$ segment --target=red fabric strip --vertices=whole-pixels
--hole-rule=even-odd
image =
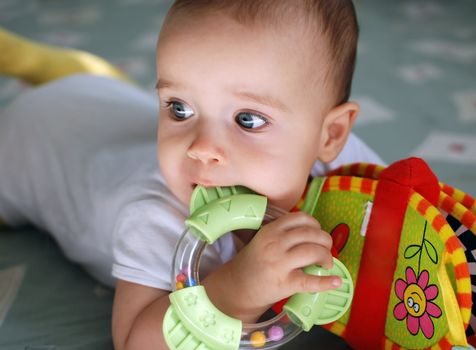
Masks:
[[[432,203],[437,203],[439,191],[438,181],[426,164],[421,159],[411,158],[393,164],[381,173],[377,187],[362,254],[350,317],[346,327],[345,337],[352,348],[370,350],[382,348],[389,299],[392,289],[395,269],[397,264],[400,235],[407,206],[413,188],[419,192]]]
[[[349,176],[343,176],[340,178],[340,182],[339,185],[340,189],[346,191],[350,190],[351,186],[351,177]]]
[[[373,180],[365,178],[362,179],[361,189],[362,193],[369,194],[373,191],[372,190]]]

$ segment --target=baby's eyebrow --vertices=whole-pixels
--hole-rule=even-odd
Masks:
[[[286,112],[289,112],[290,110],[283,102],[276,98],[272,96],[268,95],[262,95],[247,91],[237,90],[239,91],[233,91],[233,95],[239,98],[245,99],[263,105]],[[158,90],[166,88],[177,88],[181,85],[178,83],[163,79],[158,79],[155,87],[157,91]]]
[[[180,85],[174,82],[162,79],[158,79],[157,83],[156,84],[155,89],[158,90],[165,88],[176,87]]]
[[[266,95],[261,95],[246,91],[235,91],[234,94],[236,96],[248,100],[277,109],[281,110],[285,112],[289,112],[289,108],[282,102],[278,99],[272,96]]]

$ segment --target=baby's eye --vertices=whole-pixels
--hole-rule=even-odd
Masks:
[[[185,120],[193,116],[194,114],[193,110],[186,104],[182,102],[176,101],[172,101],[167,103],[167,105],[171,112],[173,118],[179,121]]]
[[[247,129],[257,129],[268,123],[267,119],[260,115],[254,113],[248,112],[240,112],[235,118],[235,120],[242,128]]]

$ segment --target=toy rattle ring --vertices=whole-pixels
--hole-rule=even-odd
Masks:
[[[269,220],[276,219],[283,212],[271,206],[267,207],[267,197],[254,194],[251,190],[243,187],[224,187],[208,188],[197,186],[192,195],[190,209],[191,215],[186,221],[187,229],[180,238],[175,251],[173,262],[172,283],[176,289],[169,295],[171,304],[164,317],[163,330],[165,340],[170,349],[230,350],[243,349],[272,349],[282,345],[295,337],[303,330],[308,331],[314,325],[330,323],[340,318],[349,308],[353,294],[353,284],[349,273],[343,264],[334,258],[334,267],[328,270],[314,265],[304,268],[305,273],[323,276],[330,275],[341,276],[343,283],[339,289],[318,293],[297,293],[288,300],[280,314],[267,321],[253,324],[243,324],[240,320],[227,316],[215,307],[208,298],[204,287],[200,285],[199,272],[200,259],[207,245],[212,244],[223,235],[236,229],[259,229],[264,219]]]

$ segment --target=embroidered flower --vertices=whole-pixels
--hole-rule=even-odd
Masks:
[[[415,273],[411,267],[407,267],[406,272],[406,281],[402,279],[398,279],[395,284],[395,290],[396,296],[402,301],[394,307],[393,313],[396,319],[401,321],[406,318],[407,329],[412,335],[416,335],[420,328],[425,338],[430,339],[434,333],[434,326],[431,317],[436,318],[440,317],[442,313],[441,309],[431,301],[435,299],[439,294],[437,285],[428,285],[429,277],[428,271],[423,270],[417,279]]]

